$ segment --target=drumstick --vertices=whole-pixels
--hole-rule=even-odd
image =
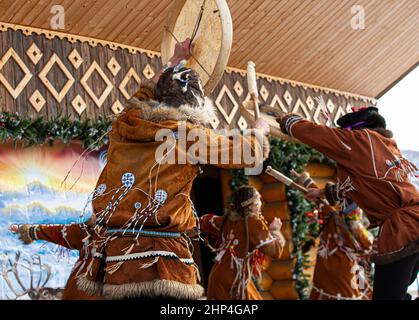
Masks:
[[[304,187],[296,183],[292,180],[280,172],[274,169],[270,166],[268,166],[265,171],[267,174],[273,177],[281,182],[287,186],[297,189],[302,192],[302,193],[307,194],[308,190]]]
[[[260,117],[260,113],[258,103],[258,94],[256,78],[255,64],[251,61],[249,61],[247,67],[247,74],[248,90],[250,94],[253,103],[255,119],[261,118]]]
[[[307,194],[308,190],[304,187],[296,183],[292,180],[280,172],[274,169],[270,166],[267,166],[265,172],[269,175],[273,177],[281,182],[287,186],[294,188],[300,191],[304,194]],[[328,203],[323,199],[317,199],[323,203],[323,204],[328,205]]]

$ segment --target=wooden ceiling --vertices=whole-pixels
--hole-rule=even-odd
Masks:
[[[419,62],[419,0],[227,0],[232,14],[234,30],[233,46],[228,66],[236,68],[245,69],[247,61],[251,59],[256,63],[258,72],[274,76],[372,97],[378,97]],[[51,7],[60,3],[65,9],[65,30],[58,31],[101,39],[159,52],[165,18],[170,8],[170,0],[0,0],[0,21],[46,29],[50,29]],[[351,8],[355,4],[364,6],[367,27],[363,30],[352,30],[350,22],[352,17]]]

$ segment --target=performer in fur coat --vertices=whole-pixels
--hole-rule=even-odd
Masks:
[[[204,94],[199,76],[194,70],[183,67],[180,62],[189,52],[182,55],[176,52],[171,66],[165,68],[154,88],[144,86],[113,124],[109,137],[110,141],[106,165],[99,178],[92,203],[96,222],[94,232],[99,236],[93,240],[93,248],[99,255],[93,259],[86,271],[78,280],[79,288],[93,295],[100,295],[109,299],[150,298],[199,299],[204,293],[202,286],[197,283],[197,268],[191,254],[189,234],[196,226],[196,216],[190,196],[193,181],[199,173],[201,163],[210,163],[222,168],[242,168],[255,165],[246,161],[242,152],[238,154],[234,151],[248,146],[255,156],[255,162],[261,163],[270,150],[268,145],[263,146],[254,135],[230,137],[218,134],[205,126],[214,116],[213,104]],[[266,122],[260,121],[255,124],[256,131],[264,135],[268,132]],[[195,141],[188,141],[189,137],[196,135],[204,138],[196,149]],[[186,41],[175,49],[189,48],[190,42]],[[223,159],[214,164],[213,159]],[[224,155],[229,156],[226,162]]]
[[[314,199],[325,195],[331,204],[339,202],[344,210],[348,206],[348,198],[357,203],[364,211],[371,223],[372,227],[379,226],[379,231],[374,253],[371,258],[375,263],[374,288],[373,299],[405,299],[408,286],[417,276],[419,263],[419,193],[416,188],[409,180],[409,175],[415,175],[417,168],[403,157],[392,137],[392,133],[386,129],[386,122],[375,107],[369,107],[348,114],[340,118],[337,122],[341,128],[331,128],[324,125],[318,125],[304,119],[298,115],[291,114],[278,119],[282,132],[289,135],[314,148],[337,162],[337,168],[338,184],[328,184],[325,190],[312,189],[308,196]]]
[[[24,244],[29,244],[34,241],[41,240],[53,243],[71,250],[78,250],[79,254],[79,258],[75,264],[68,279],[62,296],[62,300],[99,300],[100,297],[90,295],[78,289],[77,284],[77,277],[85,271],[94,254],[90,241],[90,228],[94,226],[94,219],[90,219],[84,224],[78,224],[74,223],[65,225],[61,224],[52,225],[50,224],[41,224],[31,225],[27,224],[21,225],[12,225],[10,229],[13,233],[17,233]]]
[[[313,287],[310,295],[310,299],[321,300],[358,300],[369,299],[371,289],[365,275],[361,270],[360,263],[367,259],[372,249],[374,237],[372,235],[363,224],[362,219],[362,211],[353,201],[344,211],[337,206],[333,207],[316,201],[319,221],[322,220],[321,229],[319,236],[320,240],[315,267],[313,282]],[[297,183],[307,188],[319,188],[307,172],[300,174],[293,172],[291,173],[297,177]]]
[[[91,199],[93,210],[93,224],[74,225],[66,228],[68,242],[73,234],[81,233],[73,240],[83,239],[82,257],[69,279],[68,289],[75,283],[87,296],[99,296],[107,299],[150,298],[197,299],[203,295],[203,288],[197,282],[197,268],[191,254],[189,234],[196,229],[196,217],[190,195],[193,181],[200,171],[199,164],[210,163],[222,168],[246,168],[262,162],[269,154],[269,144],[266,137],[270,127],[261,119],[254,124],[253,134],[229,136],[217,134],[205,126],[214,118],[214,108],[210,100],[205,97],[199,76],[194,70],[183,67],[181,61],[190,57],[190,39],[176,45],[175,53],[163,70],[154,79],[157,83],[144,83],[112,126],[106,166],[101,173]],[[27,226],[20,231],[32,237],[67,244],[65,239],[44,237],[48,230],[56,235],[63,230],[64,226],[51,227]],[[245,148],[253,155],[252,162],[245,158]],[[201,138],[198,147],[190,136]],[[81,249],[81,242],[69,246]]]
[[[223,216],[207,214],[200,218],[201,230],[209,235],[219,237],[220,245],[215,249],[216,255],[215,262],[208,279],[207,299],[212,300],[263,300],[252,280],[252,276],[255,272],[260,274],[261,267],[258,263],[261,253],[277,260],[281,255],[285,240],[280,231],[281,221],[277,218],[268,226],[261,212],[261,197],[257,190],[250,186],[244,186],[239,188],[234,192],[232,210]]]

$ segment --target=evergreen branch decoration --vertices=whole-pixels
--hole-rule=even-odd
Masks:
[[[14,146],[17,146],[18,141],[22,141],[26,147],[34,145],[42,145],[46,143],[52,145],[54,141],[61,141],[66,144],[70,143],[73,140],[77,140],[82,141],[85,148],[90,147],[95,149],[99,149],[103,145],[108,143],[108,138],[105,137],[99,141],[96,141],[109,130],[111,123],[110,117],[105,119],[101,117],[95,120],[87,119],[82,121],[78,119],[74,120],[58,115],[52,119],[45,119],[42,117],[32,119],[26,116],[21,116],[17,113],[13,114],[8,112],[0,112],[0,140],[3,144],[13,140]]]

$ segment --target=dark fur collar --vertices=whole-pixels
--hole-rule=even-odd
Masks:
[[[124,110],[135,109],[141,109],[141,118],[148,121],[159,123],[169,120],[182,121],[189,121],[195,124],[208,124],[215,116],[214,106],[211,100],[207,97],[202,103],[202,107],[195,107],[185,104],[178,107],[177,108],[169,106],[165,104],[154,101],[143,101],[133,98],[129,102],[129,106]]]

